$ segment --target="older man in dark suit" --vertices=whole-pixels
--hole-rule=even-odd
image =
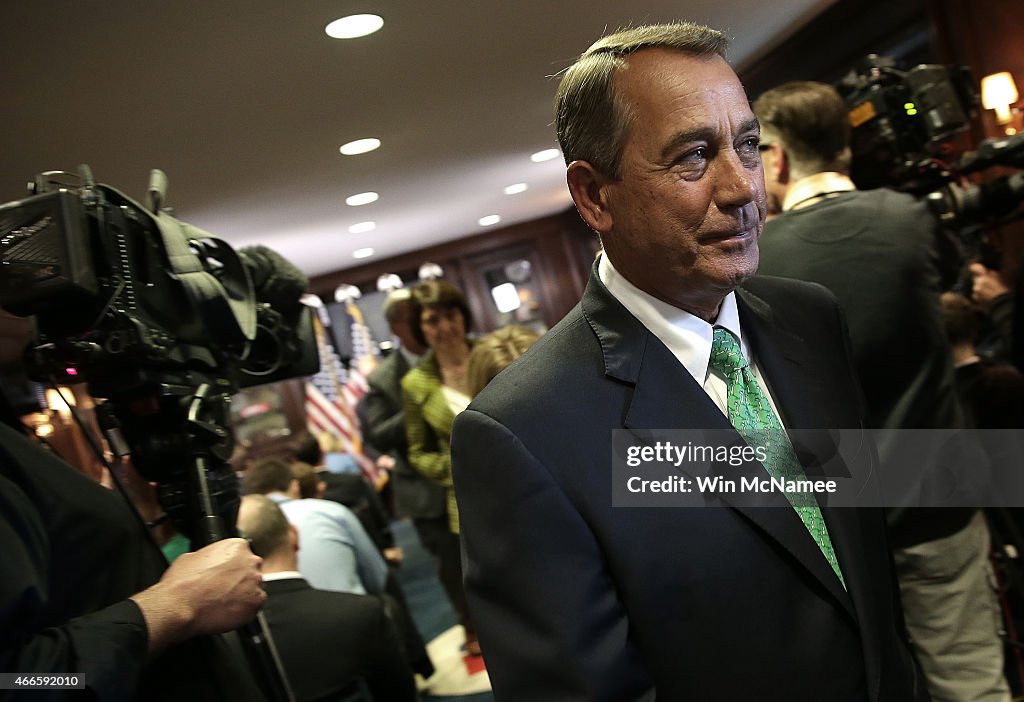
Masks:
[[[261,569],[268,598],[264,608],[267,621],[282,663],[298,702],[341,699],[347,691],[354,692],[359,684],[365,684],[375,700],[415,701],[417,697],[414,678],[400,647],[398,637],[381,601],[372,596],[316,590],[309,586],[297,570],[298,532],[287,520],[278,505],[264,495],[248,495],[242,498],[238,519],[238,527],[249,539],[254,552],[264,558]]]
[[[725,40],[718,31],[683,23],[626,30],[598,41],[563,76],[556,100],[556,126],[566,162],[568,185],[581,216],[601,237],[604,250],[579,305],[455,419],[452,452],[466,563],[466,586],[497,700],[670,700],[903,701],[928,699],[905,639],[887,548],[884,518],[878,510],[833,510],[786,491],[759,508],[727,496],[718,508],[613,507],[613,429],[642,435],[658,428],[720,431],[766,451],[754,468],[762,476],[798,476],[813,469],[800,463],[785,430],[859,428],[862,416],[840,310],[820,286],[775,279],[754,279],[766,207],[757,123],[738,78],[723,58]]]
[[[395,511],[398,516],[411,518],[423,545],[433,553],[437,553],[437,541],[447,533],[445,492],[442,488],[413,469],[409,464],[401,382],[402,378],[417,362],[426,349],[416,338],[412,331],[410,317],[412,306],[409,289],[400,289],[389,294],[384,305],[384,314],[390,329],[400,343],[367,378],[369,389],[359,404],[358,409],[365,442],[388,460],[393,474]]]

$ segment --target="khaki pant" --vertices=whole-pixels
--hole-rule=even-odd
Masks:
[[[990,544],[989,533],[983,514],[979,511],[965,528],[950,536],[895,551],[894,556],[906,620],[914,649],[925,675],[933,702],[1010,702],[1009,688],[1003,673],[1002,619],[995,591],[995,580],[988,557]]]

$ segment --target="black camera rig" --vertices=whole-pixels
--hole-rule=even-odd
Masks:
[[[990,222],[1013,212],[1024,198],[1024,173],[1004,175],[982,184],[966,184],[964,176],[995,166],[1024,169],[1024,134],[986,140],[972,153],[957,153],[955,139],[967,128],[980,103],[972,73],[964,66],[920,65],[905,71],[897,68],[894,59],[870,55],[835,85],[848,104],[851,127],[851,177],[859,188],[889,187],[925,197],[933,211],[947,223],[957,227]]]
[[[103,400],[97,407],[98,420],[115,452],[131,455],[133,465],[148,480],[157,482],[157,498],[175,525],[197,548],[234,534],[239,497],[238,480],[228,464],[234,442],[228,425],[231,395],[243,387],[316,373],[320,367],[310,309],[300,301],[309,283],[299,270],[269,248],[253,247],[236,251],[219,238],[175,219],[162,209],[167,180],[161,171],[151,171],[146,207],[108,186],[95,183],[87,166],[81,166],[75,185],[60,183],[75,177],[65,172],[46,172],[36,177],[28,198],[0,206],[0,307],[15,315],[33,317],[33,337],[23,357],[30,378],[53,385],[86,382],[91,396]],[[244,630],[242,639],[266,691],[279,701],[293,699],[262,618]]]

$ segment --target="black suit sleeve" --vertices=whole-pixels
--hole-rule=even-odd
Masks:
[[[653,689],[636,650],[628,640],[629,623],[593,533],[550,473],[507,428],[472,408],[459,414],[454,425],[452,452],[463,539],[466,589],[493,685],[509,700],[602,702],[654,699]]]
[[[51,562],[51,547],[47,526],[29,498],[18,485],[0,475],[0,551],[4,563],[0,586],[0,671],[14,673],[81,673],[98,700],[132,699],[147,653],[147,633],[142,613],[132,601],[125,600],[91,613],[65,619],[55,615],[61,604],[51,602],[52,578],[60,578],[60,566]],[[72,693],[33,691],[32,700],[59,700]],[[8,693],[0,692],[0,699],[6,699]]]

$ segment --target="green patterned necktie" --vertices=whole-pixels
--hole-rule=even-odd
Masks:
[[[728,419],[751,447],[764,447],[767,457],[763,464],[772,477],[788,480],[798,480],[806,477],[785,431],[753,374],[733,334],[724,328],[715,327],[709,366],[726,378]],[[845,583],[821,511],[811,494],[786,491],[785,495],[796,511],[845,588]]]

